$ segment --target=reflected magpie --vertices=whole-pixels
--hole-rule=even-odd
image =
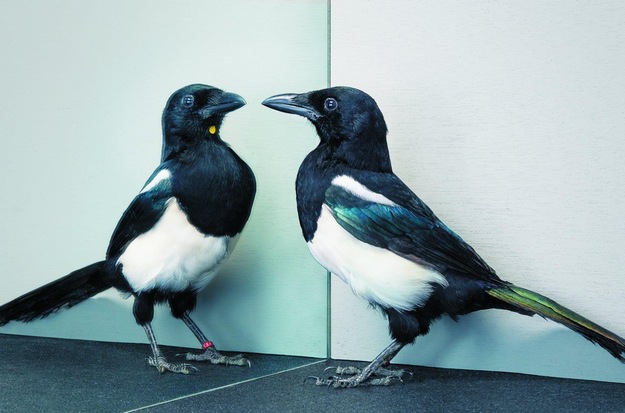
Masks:
[[[160,372],[188,373],[194,369],[189,363],[170,363],[160,350],[151,325],[155,304],[168,303],[174,317],[182,320],[201,343],[203,352],[199,354],[187,353],[186,360],[206,360],[216,364],[250,365],[243,355],[225,356],[218,352],[189,315],[195,307],[197,295],[213,278],[231,253],[250,215],[256,191],[255,177],[249,166],[221,139],[220,130],[225,115],[243,106],[247,102],[240,96],[208,85],[194,84],[178,89],[168,100],[162,116],[163,140],[161,162],[123,214],[114,231],[104,260],[84,267],[0,306],[0,326],[12,321],[27,322],[73,306],[109,288],[134,296],[133,314],[137,323],[143,327],[150,343],[152,354],[147,361]]]

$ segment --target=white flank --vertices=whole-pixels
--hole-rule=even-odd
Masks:
[[[339,225],[326,205],[323,205],[315,236],[308,244],[311,253],[320,264],[333,273],[337,275],[350,286],[353,292],[371,303],[400,310],[411,310],[422,306],[430,296],[433,290],[432,284],[448,285],[446,279],[439,273],[401,257],[385,249],[373,246],[357,239]]]
[[[336,177],[331,181],[332,185],[339,186],[351,193],[365,200],[389,206],[395,206],[395,203],[384,196],[378,193],[372,191],[351,177],[346,175],[341,175]]]
[[[190,223],[175,198],[171,198],[162,217],[154,227],[131,242],[117,262],[123,264],[123,272],[132,288],[136,291],[159,288],[171,291],[180,291],[190,288],[200,290],[215,276],[220,266],[231,252],[238,238],[205,236]]]
[[[157,173],[151,181],[147,183],[141,191],[140,193],[144,193],[147,192],[156,186],[161,182],[164,180],[166,180],[170,179],[171,175],[170,171],[163,169]]]

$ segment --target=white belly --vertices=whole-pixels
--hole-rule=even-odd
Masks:
[[[175,198],[171,198],[162,217],[153,228],[132,241],[117,261],[123,265],[123,272],[131,287],[136,291],[140,291],[155,288],[171,291],[180,291],[190,288],[200,291],[215,276],[219,268],[235,246],[238,235],[234,237],[216,237],[203,235],[190,223]]]
[[[340,226],[334,218],[327,206],[323,205],[314,238],[308,243],[309,249],[317,261],[327,269],[338,276],[350,286],[353,292],[371,303],[400,310],[411,310],[422,306],[432,293],[434,284],[448,285],[446,279],[439,273],[401,257],[387,250],[360,241]]]

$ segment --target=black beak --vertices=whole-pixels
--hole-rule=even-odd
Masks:
[[[306,94],[283,94],[270,97],[261,102],[263,105],[282,112],[300,115],[305,117],[312,121],[316,121],[322,115],[311,106],[310,106]]]
[[[203,118],[207,118],[214,115],[219,114],[225,114],[240,108],[246,104],[246,102],[241,96],[234,93],[224,92],[221,96],[218,104],[205,107],[200,112]]]

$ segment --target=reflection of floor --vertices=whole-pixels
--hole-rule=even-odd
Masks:
[[[108,343],[4,335],[0,335],[0,412],[121,412],[136,409],[147,412],[368,412],[407,412],[412,411],[435,412],[524,412],[533,411],[566,412],[625,412],[625,384],[620,384],[548,378],[515,374],[409,367],[416,374],[409,382],[388,387],[339,390],[313,386],[311,380],[303,382],[307,376],[323,374],[324,368],[340,362],[297,357],[250,354],[252,368],[215,366],[196,363],[201,371],[191,375],[159,374],[144,362],[149,350],[148,345]],[[184,351],[177,348],[163,347],[168,356]]]

